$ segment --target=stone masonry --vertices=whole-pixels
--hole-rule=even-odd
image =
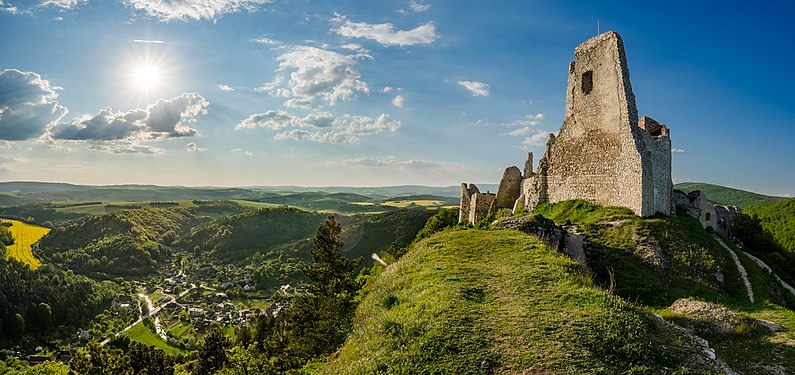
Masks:
[[[533,154],[529,153],[522,172],[516,167],[509,167],[504,172],[496,195],[484,195],[472,184],[462,184],[460,219],[474,224],[489,214],[505,208],[516,210],[521,206],[529,210],[541,203],[577,199],[584,199],[598,204],[628,207],[639,216],[647,217],[657,213],[670,214],[672,209],[671,144],[668,128],[649,117],[639,119],[634,94],[631,87],[625,50],[620,36],[616,32],[610,31],[590,38],[575,49],[575,59],[569,66],[565,116],[559,135],[550,135],[545,154],[539,161],[537,171],[533,172]],[[487,211],[482,210],[487,201],[490,205]]]

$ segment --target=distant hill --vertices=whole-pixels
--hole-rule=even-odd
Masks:
[[[257,252],[265,253],[271,248],[278,245],[289,243],[312,236],[326,217],[321,214],[300,210],[293,208],[265,208],[261,209],[246,211],[239,214],[218,218],[202,226],[193,229],[183,244],[188,247],[203,252],[207,252],[219,258],[227,260],[241,260]]]
[[[781,200],[784,198],[764,195],[733,188],[717,185],[705,183],[687,182],[683,183],[675,184],[673,188],[688,192],[695,190],[700,190],[706,194],[707,200],[716,204],[725,205],[732,205],[742,208],[756,204]]]

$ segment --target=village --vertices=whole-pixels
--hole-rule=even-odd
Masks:
[[[57,361],[67,364],[75,354],[77,349],[96,342],[103,346],[120,342],[136,341],[178,353],[191,351],[204,335],[213,328],[221,329],[231,339],[241,327],[254,325],[259,317],[275,317],[281,312],[292,307],[291,300],[298,294],[307,292],[305,285],[282,284],[267,290],[257,290],[251,276],[244,268],[204,260],[201,264],[188,256],[177,256],[169,264],[159,267],[156,275],[136,280],[126,281],[132,293],[120,295],[97,321],[92,322],[90,329],[77,331],[73,337],[58,350],[48,351],[40,346],[35,349],[35,353],[26,353],[19,347],[2,351],[1,356],[26,361],[31,365],[40,364],[49,361]]]

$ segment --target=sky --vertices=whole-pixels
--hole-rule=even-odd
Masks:
[[[567,70],[576,46],[601,31],[615,30],[622,36],[627,53],[631,80],[640,115],[648,115],[671,128],[674,182],[696,181],[715,183],[772,195],[795,195],[795,77],[790,66],[795,59],[795,31],[788,25],[795,7],[792,3],[694,2],[396,0],[383,1],[233,0],[0,0],[0,181],[46,181],[96,185],[129,183],[192,186],[379,186],[413,184],[448,187],[462,182],[497,183],[505,166],[523,165],[527,151],[542,156],[545,142],[563,123]]]

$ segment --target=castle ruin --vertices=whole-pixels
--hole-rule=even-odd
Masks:
[[[474,184],[462,184],[459,220],[474,224],[501,209],[519,210],[520,206],[530,210],[539,204],[574,199],[584,199],[598,204],[627,207],[640,216],[647,217],[659,212],[667,215],[672,212],[671,145],[668,128],[649,117],[639,119],[634,96],[630,82],[626,55],[621,37],[613,30],[590,38],[575,49],[575,59],[569,66],[565,113],[565,118],[558,136],[550,135],[544,155],[538,163],[537,171],[533,171],[533,154],[529,153],[523,171],[513,165],[504,171],[496,194],[482,194]]]

